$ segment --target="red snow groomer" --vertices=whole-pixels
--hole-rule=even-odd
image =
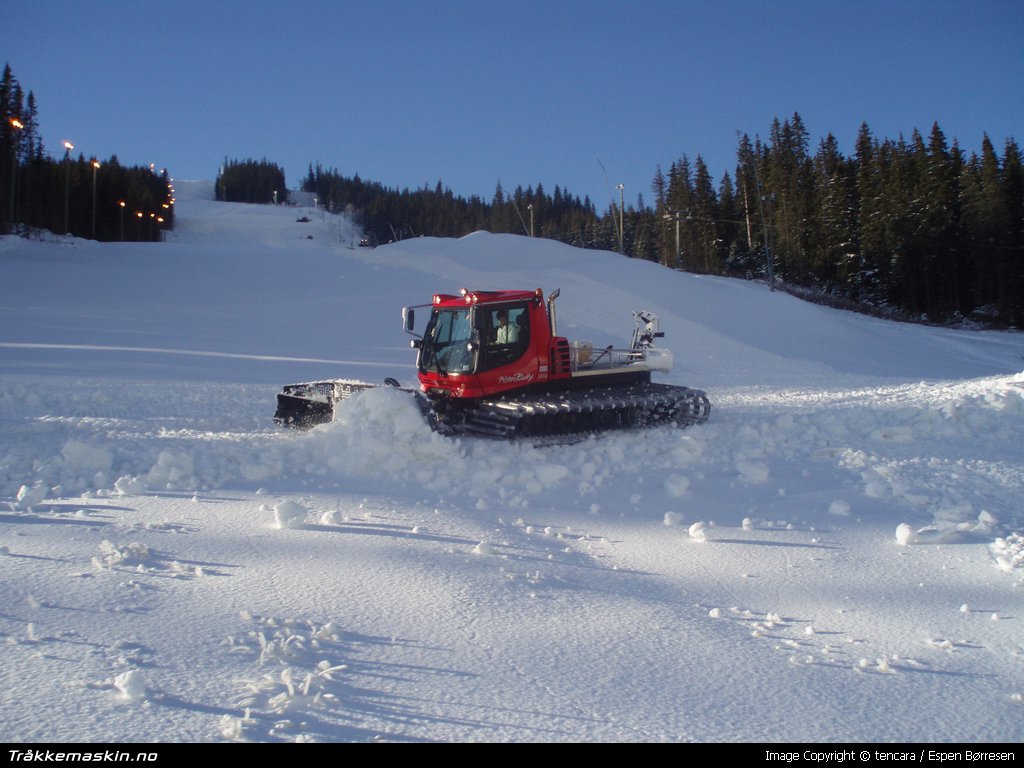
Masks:
[[[630,349],[599,348],[588,342],[571,341],[557,334],[555,310],[558,289],[545,300],[542,291],[463,291],[459,295],[435,294],[431,304],[403,308],[404,328],[415,337],[411,346],[417,350],[418,390],[412,390],[434,429],[445,434],[470,434],[503,437],[575,434],[621,428],[672,424],[684,426],[707,421],[711,404],[703,391],[651,382],[651,372],[671,370],[672,354],[655,346],[655,340],[662,337],[656,316],[648,312],[634,311],[634,331]],[[305,427],[333,420],[334,404],[355,392],[378,385],[358,381],[330,380],[285,386],[279,395],[275,422]],[[430,315],[421,336],[415,329],[415,311],[429,308]],[[390,378],[385,385],[400,386]]]

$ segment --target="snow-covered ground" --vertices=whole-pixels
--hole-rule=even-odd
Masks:
[[[1024,729],[1024,335],[900,325],[814,306],[756,284],[673,272],[655,265],[521,237],[478,233],[458,240],[420,239],[364,250],[347,222],[310,209],[213,203],[209,183],[178,183],[178,229],[162,244],[98,244],[84,241],[0,239],[0,687],[0,738],[7,742],[369,741],[1021,742]],[[558,329],[570,338],[625,345],[634,308],[658,313],[677,367],[659,380],[706,389],[714,410],[703,426],[605,434],[568,446],[444,439],[430,432],[406,394],[373,390],[345,402],[335,423],[300,433],[273,426],[275,393],[286,383],[335,376],[414,383],[413,359],[398,309],[462,288],[561,288]]]

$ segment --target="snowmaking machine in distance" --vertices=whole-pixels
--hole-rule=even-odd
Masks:
[[[655,314],[635,311],[632,343],[628,349],[600,348],[589,342],[571,341],[557,334],[555,304],[559,289],[544,299],[542,291],[472,291],[463,289],[459,295],[435,294],[430,304],[402,308],[404,329],[415,337],[410,344],[417,352],[418,390],[406,390],[416,398],[434,430],[447,435],[478,435],[502,438],[572,434],[667,424],[685,426],[706,422],[711,411],[704,391],[651,382],[652,371],[668,372],[672,365],[672,352],[655,346],[655,340],[662,337]],[[356,392],[381,385],[338,379],[288,385],[278,394],[275,423],[307,428],[332,421],[336,404]],[[430,309],[422,335],[415,330],[416,310]],[[384,385],[402,388],[395,379],[386,379]]]

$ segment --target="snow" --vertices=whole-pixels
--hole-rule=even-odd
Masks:
[[[1024,738],[1024,439],[1024,335],[901,325],[815,306],[755,283],[683,274],[609,253],[578,250],[549,241],[482,233],[455,240],[421,238],[364,250],[347,220],[307,209],[215,203],[206,182],[177,183],[177,230],[160,244],[101,244],[66,238],[0,239],[0,639],[0,723],[6,742],[246,741],[1019,742]],[[676,367],[658,380],[706,389],[713,412],[704,426],[604,434],[566,446],[443,438],[431,432],[407,395],[391,389],[370,390],[345,402],[335,422],[302,433],[275,428],[271,420],[281,385],[328,377],[416,381],[398,310],[461,289],[560,288],[559,330],[572,340],[626,344],[637,308],[657,313]]]

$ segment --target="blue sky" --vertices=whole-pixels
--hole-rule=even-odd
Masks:
[[[311,162],[398,188],[442,184],[460,195],[491,198],[496,186],[559,185],[605,209],[621,182],[627,204],[650,199],[651,178],[683,155],[703,157],[716,182],[734,169],[737,132],[766,137],[773,118],[801,114],[813,146],[831,131],[847,156],[862,121],[881,139],[929,131],[934,121],[967,152],[978,150],[985,131],[1000,150],[1008,136],[1024,143],[1024,5],[1020,0],[751,1],[589,0],[410,0],[168,1],[130,0],[0,0],[0,53],[24,88],[35,93],[46,150],[59,155],[65,138],[87,157],[117,155],[123,164],[157,164],[178,178],[214,178],[223,159],[265,158],[284,167],[289,186],[297,186]]]

